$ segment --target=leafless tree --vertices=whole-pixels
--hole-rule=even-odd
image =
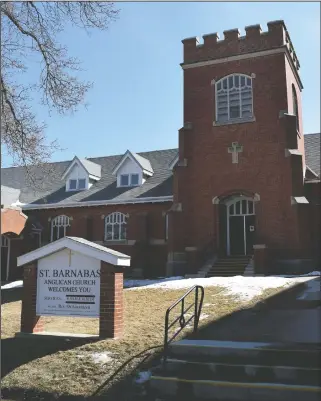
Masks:
[[[79,105],[84,103],[86,93],[92,84],[88,82],[83,82],[73,75],[80,67],[79,60],[69,56],[66,47],[60,44],[57,35],[65,29],[67,23],[89,32],[93,29],[105,30],[118,16],[118,12],[113,3],[92,1],[84,2],[36,2],[32,1],[22,2],[2,2],[1,3],[1,134],[1,142],[5,147],[7,152],[13,159],[15,165],[22,165],[31,171],[29,166],[46,165],[54,151],[59,148],[57,142],[48,143],[45,134],[45,125],[37,120],[36,114],[30,105],[30,101],[33,97],[34,91],[40,93],[41,103],[48,107],[49,111],[54,110],[62,114],[75,111]],[[27,73],[32,58],[40,62],[39,79],[31,84],[21,83],[21,73]]]

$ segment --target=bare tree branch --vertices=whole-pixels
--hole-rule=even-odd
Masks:
[[[8,153],[13,159],[15,164],[25,166],[31,174],[31,166],[46,165],[55,151],[59,149],[56,141],[47,144],[44,124],[37,121],[36,114],[31,110],[31,100],[35,91],[41,94],[41,103],[47,107],[49,112],[53,109],[62,114],[76,111],[78,106],[84,104],[85,96],[92,84],[88,82],[82,82],[75,74],[80,68],[80,63],[77,59],[68,56],[68,50],[58,42],[57,35],[69,24],[88,33],[93,29],[105,30],[118,16],[119,11],[114,8],[114,4],[109,2],[36,2],[32,1],[22,2],[10,2],[0,2],[1,16],[1,110],[2,115],[1,128],[2,132],[1,141]],[[28,72],[30,61],[34,57],[41,62],[37,81],[29,84],[19,82],[20,75]]]

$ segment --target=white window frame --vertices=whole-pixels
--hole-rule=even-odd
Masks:
[[[71,218],[65,215],[61,215],[57,216],[51,220],[51,242],[57,240],[66,236],[67,227],[71,227]],[[63,227],[63,236],[60,236],[60,228]],[[56,235],[54,235],[54,230],[56,227]]]
[[[140,176],[140,174],[138,173],[134,173],[130,174],[120,174],[119,182],[120,186],[120,187],[124,187],[139,186]],[[127,185],[123,185],[121,181],[123,176],[127,176],[128,178],[128,183]],[[136,175],[138,177],[137,184],[133,184],[132,181],[132,177]]]
[[[255,119],[254,118],[253,103],[253,76],[249,76],[245,74],[234,73],[223,77],[215,83],[215,124],[223,124],[242,121],[247,121]],[[234,80],[237,75],[240,81],[242,76],[246,79],[250,79],[251,84],[250,89],[251,87],[251,116],[242,117],[242,97],[241,82],[239,82],[239,99],[240,117],[230,118],[230,90],[238,88],[234,84]],[[226,91],[227,95],[227,120],[218,120],[218,108],[219,104],[218,99],[220,91],[224,91],[223,86],[223,81],[227,79],[227,87]],[[229,88],[229,78],[233,76],[233,87]],[[218,85],[221,84],[221,88],[222,89],[218,90]],[[246,84],[245,88],[247,89],[249,88]]]
[[[119,180],[120,186],[121,187],[126,187],[130,186],[130,175],[128,174],[121,174],[120,177],[120,182]],[[128,177],[128,184],[126,185],[127,184],[122,184],[122,177],[123,177],[126,176]]]
[[[75,179],[77,178],[72,178],[68,180],[68,191],[78,191],[87,189],[87,179],[85,178],[81,178]],[[79,180],[85,180],[85,184],[84,188],[79,188]],[[72,181],[76,181],[76,188],[70,188],[70,182]]]
[[[128,215],[125,214],[120,212],[113,212],[105,217],[104,235],[104,239],[106,242],[111,241],[125,241],[127,238],[127,232],[126,228],[127,223]],[[115,238],[115,234],[114,228],[117,224],[118,228],[118,233],[122,233],[122,227],[124,224],[125,228],[125,234],[124,238]],[[108,225],[112,227],[112,238],[107,238],[107,229]]]
[[[134,173],[130,175],[130,182],[131,186],[139,186],[139,175],[138,173]],[[133,176],[137,176],[137,184],[133,184],[132,180]]]

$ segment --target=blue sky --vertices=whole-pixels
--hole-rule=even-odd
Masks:
[[[218,32],[222,39],[224,30],[239,28],[243,36],[245,26],[260,23],[264,31],[267,30],[267,21],[284,19],[301,64],[300,74],[304,85],[303,96],[303,121],[305,133],[320,132],[320,3],[297,2],[271,3],[236,2],[204,3],[193,2],[187,3],[116,3],[120,11],[119,19],[111,25],[108,31],[94,31],[90,36],[76,28],[67,27],[61,37],[61,42],[67,46],[70,54],[82,60],[83,71],[78,75],[87,80],[93,81],[94,85],[87,95],[88,108],[81,106],[76,114],[69,116],[63,116],[53,113],[50,117],[44,108],[37,106],[38,118],[45,121],[47,125],[46,134],[50,141],[56,139],[64,150],[56,152],[53,156],[52,161],[68,160],[74,157],[95,157],[123,153],[128,149],[137,152],[177,147],[178,141],[178,130],[183,124],[182,110],[183,106],[183,74],[179,65],[182,61],[182,39],[214,32]],[[11,160],[4,154],[2,161],[4,166],[10,166]],[[29,74],[35,75],[36,70],[30,69]]]

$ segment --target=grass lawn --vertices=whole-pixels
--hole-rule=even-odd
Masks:
[[[68,394],[78,396],[91,396],[101,387],[99,394],[107,393],[111,386],[116,383],[119,379],[134,369],[143,357],[136,358],[131,362],[114,378],[107,382],[121,366],[132,357],[151,347],[163,345],[164,317],[166,309],[187,290],[142,289],[138,290],[125,290],[125,332],[123,338],[119,340],[104,340],[90,341],[83,339],[70,339],[38,337],[30,339],[13,337],[20,328],[20,321],[21,301],[8,303],[1,306],[2,328],[1,326],[2,344],[2,389],[3,395],[8,390],[7,397],[11,399],[23,399],[19,395],[25,390],[32,390],[49,394]],[[276,289],[265,291],[262,296],[249,302],[243,302],[236,297],[226,295],[220,287],[206,287],[205,296],[200,326],[204,326],[211,322],[240,309],[252,306],[259,300],[277,293],[281,289]],[[44,318],[46,331],[58,332],[98,334],[98,319],[66,318],[54,318],[48,317]],[[117,396],[117,400],[123,400]],[[186,334],[188,330],[182,331]]]

